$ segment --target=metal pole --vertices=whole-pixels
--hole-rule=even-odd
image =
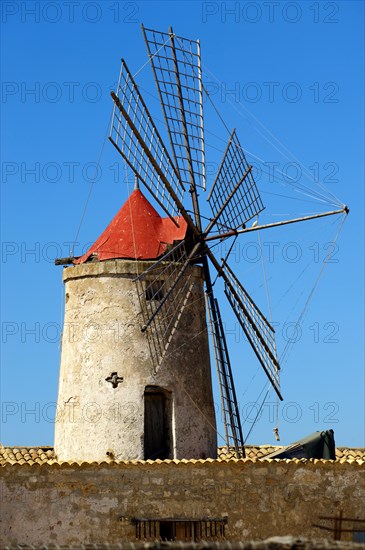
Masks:
[[[316,219],[328,216],[346,213],[346,216],[349,212],[349,208],[345,205],[342,209],[298,218],[293,219],[289,220],[272,223],[254,227],[236,230],[232,230],[228,232],[221,234],[206,237],[205,240],[206,241],[221,239],[226,238],[240,234],[267,229],[269,228],[282,226],[290,224],[309,220]]]
[[[232,408],[231,396],[229,395],[227,374],[224,368],[224,354],[222,348],[222,343],[219,332],[219,322],[215,300],[213,294],[213,289],[211,281],[209,266],[206,254],[203,257],[203,266],[206,286],[207,298],[209,302],[208,306],[211,316],[212,330],[216,333],[217,337],[215,342],[219,358],[217,358],[217,367],[219,371],[218,361],[220,361],[222,368],[223,383],[225,391],[232,434],[237,458],[239,458],[240,448],[239,450],[238,441],[240,441],[243,458],[245,457],[244,444],[240,417],[230,365],[228,366],[232,392],[232,396],[234,401],[234,412]],[[224,420],[227,447],[229,451],[229,440],[228,429],[225,417]],[[223,411],[224,411],[224,398],[222,394],[223,390],[224,389],[220,388]],[[236,414],[237,422],[237,428],[234,419],[234,414]],[[214,344],[214,332],[213,333],[213,346]],[[226,344],[224,340],[223,345]],[[236,427],[238,431],[237,435]],[[222,336],[224,337],[224,332]]]
[[[187,160],[189,168],[190,178],[190,192],[192,196],[192,201],[196,226],[201,233],[201,220],[197,195],[191,152],[185,114],[185,108],[183,100],[179,71],[176,55],[174,37],[172,27],[170,27],[169,32],[171,47],[171,51],[175,72],[175,77],[178,95],[183,133]]]

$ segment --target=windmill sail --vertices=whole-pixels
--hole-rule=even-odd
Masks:
[[[177,169],[184,184],[206,188],[204,137],[203,114],[202,79],[199,41],[191,40],[174,35],[171,28],[169,34],[142,27],[163,111],[173,153]]]
[[[159,367],[166,353],[182,313],[188,301],[192,288],[192,271],[188,269],[191,260],[200,245],[195,246],[189,255],[186,250],[185,241],[181,241],[159,260],[135,279],[137,286],[142,318],[142,331],[147,333],[148,340],[153,363],[155,370]]]
[[[264,209],[262,201],[251,171],[251,167],[248,164],[246,158],[234,129],[231,135],[216,177],[208,197],[208,200],[215,218],[214,223],[209,225],[208,233],[217,222],[221,228],[228,229],[238,229]]]
[[[117,94],[112,93],[114,105],[111,128],[109,139],[119,152],[138,178],[142,182],[175,224],[178,224],[174,218],[182,208],[182,202],[184,195],[184,186],[154,123],[144,101],[132,76],[123,59],[118,85]]]
[[[280,366],[277,358],[275,336],[275,331],[236,277],[226,263],[223,269],[225,284],[225,293],[232,308],[257,357],[274,389],[281,400],[279,373]]]
[[[223,417],[225,429],[226,443],[228,448],[233,447],[237,458],[245,458],[243,437],[239,411],[234,384],[229,356],[218,303],[212,293],[206,297],[208,313],[212,335],[214,353],[218,376],[221,398]]]

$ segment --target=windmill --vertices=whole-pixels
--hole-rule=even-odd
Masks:
[[[315,218],[348,212],[347,208],[261,226],[254,222],[251,227],[246,227],[264,208],[259,191],[235,130],[231,134],[219,168],[208,196],[212,220],[204,227],[200,211],[199,192],[206,192],[203,101],[205,90],[202,77],[200,42],[174,35],[172,28],[166,33],[142,27],[143,33],[169,137],[172,155],[170,155],[150,114],[132,74],[123,59],[116,93],[111,93],[114,103],[110,140],[141,183],[174,222],[177,215],[182,216],[188,225],[188,237],[178,243],[136,280],[139,290],[143,320],[142,331],[146,332],[150,340],[150,349],[157,367],[166,351],[187,291],[180,283],[189,263],[200,263],[204,270],[207,306],[220,391],[227,446],[233,447],[238,457],[243,452],[244,442],[237,399],[228,349],[218,302],[214,295],[211,272],[211,265],[223,281],[225,295],[257,358],[278,397],[282,400],[280,385],[280,366],[276,351],[275,330],[228,265],[228,258],[219,261],[208,246],[213,242],[253,231]],[[149,291],[159,299],[146,302],[143,298],[147,286]],[[192,210],[188,211],[185,200],[187,192],[191,197]],[[160,288],[161,270],[169,272]]]
[[[311,219],[349,212],[347,207],[309,216],[263,225],[257,224],[257,218],[264,206],[252,172],[236,132],[232,131],[211,189],[206,189],[203,95],[207,93],[203,83],[199,41],[176,36],[171,28],[165,33],[141,27],[143,33],[169,137],[171,154],[166,146],[145,102],[134,78],[123,58],[116,92],[111,93],[114,104],[109,139],[133,172],[138,186],[144,186],[177,227],[182,219],[187,228],[184,238],[167,246],[164,254],[135,278],[141,310],[141,330],[148,340],[153,365],[157,370],[167,353],[182,311],[186,306],[191,290],[189,284],[189,266],[199,264],[204,271],[206,305],[219,384],[225,432],[226,445],[234,449],[237,457],[244,456],[244,440],[228,348],[218,301],[214,295],[211,268],[223,282],[225,295],[257,358],[276,394],[282,400],[280,385],[280,366],[276,349],[274,328],[241,283],[228,263],[229,251],[224,259],[217,259],[209,245],[242,234]],[[205,227],[201,213],[201,197],[206,193],[211,212],[210,218]]]

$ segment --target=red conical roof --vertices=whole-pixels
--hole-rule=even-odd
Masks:
[[[118,258],[146,260],[159,258],[166,250],[167,244],[171,244],[175,241],[183,240],[187,230],[187,222],[181,217],[175,217],[179,227],[176,226],[170,218],[162,218],[143,195],[139,189],[135,189],[126,202],[98,239],[84,255],[73,262],[76,264],[85,263],[93,254],[99,261]]]

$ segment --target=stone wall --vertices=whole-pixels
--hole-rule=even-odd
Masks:
[[[365,501],[364,466],[358,463],[340,463],[329,461],[251,461],[246,459],[237,461],[172,461],[76,464],[10,465],[1,468],[1,507],[2,517],[0,547],[7,545],[52,543],[74,545],[81,543],[113,543],[135,539],[136,529],[133,519],[212,519],[227,518],[226,538],[231,541],[263,539],[274,536],[292,535],[296,537],[331,538],[331,534],[313,527],[320,515],[334,516],[342,509],[345,517],[362,517]]]

